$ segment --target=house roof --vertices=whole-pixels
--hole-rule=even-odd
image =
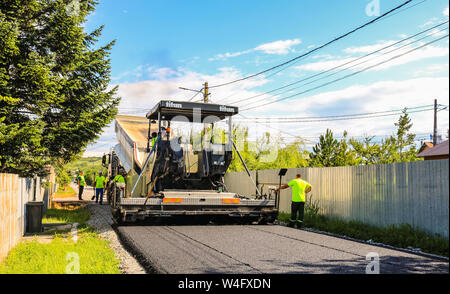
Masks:
[[[426,150],[418,154],[419,157],[427,157],[436,156],[449,155],[449,140],[447,140],[439,144],[432,148]]]
[[[433,148],[434,144],[433,146],[433,143],[429,142],[424,142],[426,143],[423,143],[418,152],[420,153],[424,151],[425,150],[430,149],[428,148]]]
[[[429,142],[426,142],[423,144],[430,148],[433,148],[434,147],[433,143]]]

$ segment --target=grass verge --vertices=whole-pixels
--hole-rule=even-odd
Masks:
[[[35,240],[21,243],[15,248],[10,253],[4,262],[0,266],[0,274],[58,274],[73,273],[73,269],[74,255],[79,261],[79,274],[120,274],[119,263],[113,251],[106,240],[100,239],[92,229],[86,226],[78,232],[78,239],[76,243],[71,239],[64,238],[57,236],[48,244],[42,244]]]
[[[89,220],[90,216],[90,211],[85,208],[78,208],[80,209],[72,210],[49,209],[48,209],[45,215],[42,220],[42,223],[77,223],[82,224]]]
[[[64,190],[64,187],[58,187],[58,189],[56,193],[54,193],[53,198],[71,198],[76,196],[76,194],[72,187],[68,186],[67,185],[67,190]]]
[[[408,224],[394,225],[385,227],[381,227],[370,225],[357,221],[348,221],[338,218],[325,216],[318,213],[319,209],[317,202],[313,203],[309,202],[305,206],[304,227],[315,229],[322,231],[349,237],[364,241],[371,240],[374,242],[401,248],[409,249],[407,247],[419,248],[424,252],[435,254],[448,257],[449,255],[449,240],[437,234],[433,235],[419,229],[415,228]],[[289,223],[290,213],[280,213],[278,219],[281,221]]]
[[[86,207],[72,211],[52,209],[47,210],[46,216],[44,217],[43,222],[48,223],[56,223],[75,222],[79,223],[77,234],[77,240],[67,231],[52,232],[55,237],[50,243],[46,244],[40,243],[36,235],[32,241],[24,241],[20,243],[12,250],[4,261],[0,265],[0,274],[58,274],[73,273],[76,268],[80,270],[74,273],[87,274],[120,274],[119,263],[112,248],[109,246],[109,242],[100,238],[93,228],[84,223],[90,218],[90,212]],[[77,263],[78,267],[74,266]]]

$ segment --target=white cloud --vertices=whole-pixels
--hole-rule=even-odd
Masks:
[[[219,60],[224,60],[231,57],[236,57],[242,55],[247,54],[253,51],[254,50],[244,50],[246,51],[242,51],[233,53],[226,52],[228,53],[222,54],[217,54],[215,57],[207,59],[210,61]]]
[[[411,52],[403,56],[394,59],[388,62],[372,68],[368,71],[378,71],[420,60],[431,58],[447,56],[448,54],[448,47],[434,46],[431,45]],[[343,68],[354,66],[351,70],[360,70],[364,68],[372,66],[412,50],[415,47],[407,46],[397,51],[392,51],[400,46],[396,46],[377,53],[353,63],[346,64]],[[355,60],[358,57],[346,57],[344,58],[328,59],[305,64],[295,67],[296,70],[319,71],[328,70],[335,67]],[[344,52],[349,53],[367,53],[375,51],[394,43],[396,41],[385,41],[385,42],[373,45],[354,47],[344,49]],[[385,55],[386,52],[391,52]]]
[[[439,20],[437,17],[434,17],[432,18],[423,24],[418,27],[422,28],[433,25],[434,24]]]
[[[369,53],[373,51],[375,51],[387,46],[391,45],[397,41],[383,41],[373,45],[362,46],[358,47],[352,47],[344,49],[343,51],[348,54],[365,53]]]
[[[444,71],[448,71],[449,67],[449,66],[448,62],[447,64],[437,64],[428,66],[424,69],[421,69],[413,72],[412,75],[415,77],[419,77],[423,76],[432,75],[444,72]]]
[[[282,55],[287,54],[292,51],[292,47],[301,43],[301,39],[296,39],[292,40],[285,40],[283,41],[281,40],[270,43],[264,44],[257,47],[253,50],[262,51],[267,54],[275,54]]]
[[[447,30],[440,30],[436,28],[432,30],[428,33],[426,34],[429,36],[441,37],[447,34],[448,33]]]
[[[123,97],[119,109],[127,109],[139,107],[143,109],[149,109],[162,99],[181,100],[190,99],[195,93],[180,90],[179,87],[183,87],[191,89],[199,89],[203,87],[200,81],[208,81],[210,85],[219,84],[238,79],[243,77],[241,73],[232,67],[217,68],[217,75],[206,75],[182,69],[177,70],[164,68],[160,69],[152,69],[152,72],[159,74],[158,79],[131,83],[120,83],[118,95]],[[228,98],[236,93],[242,94],[243,96],[254,95],[256,92],[248,90],[254,87],[262,85],[269,82],[263,78],[253,79],[234,84],[228,87],[213,89],[212,92],[211,100],[219,102],[216,98],[222,100]],[[227,100],[232,101],[237,99],[235,98]],[[196,100],[201,98],[199,95]]]
[[[449,7],[445,8],[443,12],[442,12],[444,16],[450,17],[449,16]]]
[[[151,73],[149,73],[149,76],[158,80],[166,80],[171,78],[175,76],[175,77],[180,76],[180,73],[170,68],[161,68],[155,69],[151,68],[147,70]]]
[[[408,107],[431,105],[435,97],[439,97],[438,103],[448,104],[449,98],[449,80],[447,76],[440,78],[421,78],[402,81],[383,81],[368,85],[356,85],[340,90],[326,92],[311,96],[283,101],[262,107],[244,114],[248,116],[255,116],[260,117],[265,116],[269,113],[273,116],[293,117],[318,116],[360,113],[369,113],[388,110],[402,109]],[[328,127],[337,135],[342,135],[344,130],[348,131],[349,136],[378,135],[388,135],[393,133],[395,129],[394,124],[399,116],[387,116],[368,119],[355,120],[299,123],[293,124],[270,124],[270,126],[295,134],[307,137],[317,137],[318,134],[323,134]],[[411,131],[417,134],[428,134],[432,132],[433,124],[433,111],[410,114],[413,124]],[[438,118],[438,131],[443,134],[449,126],[448,112],[441,111]],[[268,131],[263,124],[253,125],[250,130]]]
[[[119,86],[118,95],[122,98],[119,107],[119,114],[123,114],[143,116],[157,103],[161,100],[168,99],[176,101],[189,100],[195,93],[178,89],[180,86],[191,89],[198,89],[202,88],[202,81],[208,81],[210,85],[215,85],[238,79],[243,77],[241,72],[231,67],[218,68],[216,75],[207,75],[183,69],[158,68],[142,66],[138,69],[147,73],[156,79],[134,82],[118,83],[109,87]],[[265,84],[269,81],[261,77],[237,83],[227,87],[223,87],[211,90],[212,95],[210,97],[212,103],[228,103],[239,100],[239,97],[248,97],[259,93],[249,89]],[[105,128],[99,140],[95,143],[88,147],[87,152],[107,152],[116,144],[104,142],[116,142],[114,124],[111,124]],[[198,95],[194,100],[200,100],[202,96]]]
[[[353,60],[357,58],[341,58],[343,59],[328,60],[309,63],[302,65],[294,67],[294,68],[299,70],[316,71],[321,71],[330,69],[345,63],[353,61]]]
[[[291,48],[301,43],[301,39],[293,39],[291,40],[280,40],[273,42],[260,45],[252,49],[230,53],[228,52],[223,54],[219,54],[207,60],[211,61],[220,60],[225,60],[225,59],[239,56],[251,53],[251,52],[260,51],[266,54],[271,54],[284,55],[295,51]]]
[[[440,78],[419,78],[402,81],[384,81],[367,85],[356,85],[340,90],[326,92],[311,96],[283,101],[242,113],[246,116],[256,116],[260,117],[271,116],[317,116],[385,111],[391,109],[401,109],[406,106],[416,106],[432,104],[435,97],[439,98],[439,103],[446,104],[449,100],[448,76]],[[178,75],[168,80],[162,81],[156,80],[119,84],[119,94],[122,98],[120,107],[122,113],[132,108],[137,108],[140,113],[129,113],[142,116],[161,99],[186,100],[193,95],[189,92],[184,92],[178,89],[179,86],[196,89],[202,88],[198,81],[209,81],[211,85],[222,83],[242,77],[241,73],[233,68],[219,68],[217,75],[205,75],[190,71],[178,70]],[[246,124],[250,129],[253,138],[267,131],[277,134],[279,129],[289,133],[306,137],[310,140],[309,146],[316,140],[319,134],[323,134],[330,127],[337,136],[341,136],[344,130],[348,131],[350,136],[375,135],[382,135],[391,134],[395,131],[394,123],[399,116],[390,116],[370,119],[309,123],[285,124],[269,124],[269,128],[264,124]],[[226,104],[241,98],[259,94],[259,92],[249,90],[255,86],[265,84],[268,80],[261,79],[255,81],[247,80],[242,83],[237,83],[228,87],[213,89],[211,98],[213,102]],[[427,134],[431,132],[433,124],[432,112],[410,114],[414,125],[412,131],[418,134]],[[108,144],[104,142],[115,142],[114,128],[111,124],[105,131],[98,143],[88,148],[88,152],[107,152],[114,144]],[[439,114],[438,129],[443,133],[448,127],[448,113],[444,111]],[[264,100],[269,101],[274,100],[275,96],[266,95]],[[429,66],[430,70],[439,68]]]

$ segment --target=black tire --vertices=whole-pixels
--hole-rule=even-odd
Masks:
[[[123,226],[127,223],[124,221],[123,220],[123,216],[118,209],[117,210],[113,209],[112,209],[112,214],[114,223],[118,226]]]
[[[267,225],[269,221],[268,217],[264,216],[262,216],[258,221],[258,225]]]

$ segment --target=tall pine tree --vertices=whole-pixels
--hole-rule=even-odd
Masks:
[[[109,88],[111,69],[109,55],[114,42],[95,47],[103,27],[89,33],[84,32],[84,24],[88,15],[93,12],[97,3],[92,0],[2,0],[0,4],[0,172],[16,173],[26,176],[43,173],[45,165],[50,163],[62,165],[70,161],[101,135],[101,130],[111,122],[116,114],[120,98],[116,97],[117,88]]]

